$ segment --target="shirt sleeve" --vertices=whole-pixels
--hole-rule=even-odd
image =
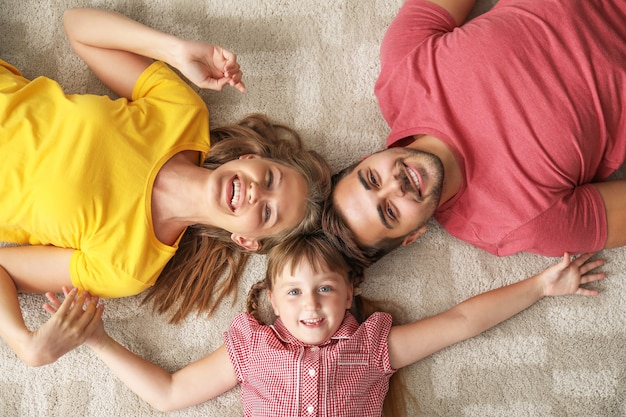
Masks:
[[[254,330],[260,326],[254,317],[247,313],[241,313],[234,318],[229,328],[224,334],[224,339],[227,350],[237,378],[240,383],[245,382],[249,367],[249,359],[251,355],[250,349],[252,345],[251,341]]]
[[[452,31],[456,26],[454,19],[447,11],[439,6],[425,0],[408,0],[404,4],[388,29],[382,41],[380,57],[383,70],[387,66],[394,67],[423,42],[435,35],[440,35]]]
[[[135,101],[144,98],[158,99],[164,101],[186,105],[193,105],[206,108],[205,103],[189,84],[182,79],[165,63],[160,61],[156,61],[149,66],[139,77],[133,89],[132,100]]]
[[[80,250],[75,250],[70,261],[70,265],[72,284],[79,289],[88,291],[90,294],[104,298],[116,298],[130,296],[138,294],[151,286],[151,283],[142,282],[121,269],[117,268],[108,261],[102,259],[96,256],[91,256]]]
[[[370,354],[376,367],[384,374],[392,373],[396,371],[390,365],[388,345],[388,338],[392,323],[392,317],[389,313],[377,312],[371,315],[363,324],[370,344]]]
[[[567,193],[548,209],[539,216],[508,234],[503,240],[499,246],[497,255],[501,256],[522,251],[526,251],[543,255],[557,257],[563,255],[565,251],[575,253],[593,252],[601,250],[605,246],[607,235],[607,220],[603,201],[597,189],[592,184],[584,184],[574,188],[571,193]]]

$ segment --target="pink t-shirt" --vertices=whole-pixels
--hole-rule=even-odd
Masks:
[[[623,163],[626,153],[626,2],[602,0],[500,0],[493,9],[459,27],[445,10],[424,0],[407,0],[388,30],[381,47],[381,72],[375,90],[382,113],[391,128],[387,146],[397,146],[413,134],[430,134],[444,141],[454,153],[462,170],[464,182],[459,193],[437,211],[435,217],[446,230],[458,238],[499,256],[525,251],[558,257],[565,251],[576,253],[599,250],[605,245],[607,234],[606,214],[600,194],[590,183],[605,179]]]
[[[360,325],[351,314],[347,312],[342,324],[331,340],[320,346],[305,345],[290,334],[279,319],[271,326],[261,325],[247,312],[237,316],[224,336],[227,349],[241,388],[241,395],[245,416],[266,417],[332,416],[355,417],[381,416],[383,401],[388,390],[389,380],[394,371],[389,362],[387,339],[392,323],[391,315],[384,313],[375,313]]]

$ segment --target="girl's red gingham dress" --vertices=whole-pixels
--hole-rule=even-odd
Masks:
[[[263,417],[284,417],[337,416],[354,417],[381,416],[383,401],[388,389],[389,379],[394,372],[389,363],[387,340],[392,321],[391,315],[384,313],[375,313],[360,326],[351,314],[347,313],[340,328],[329,341],[319,346],[305,345],[290,334],[278,318],[273,326],[260,325],[250,314],[242,313],[235,318],[225,336],[225,343],[240,385],[243,407],[246,416]]]

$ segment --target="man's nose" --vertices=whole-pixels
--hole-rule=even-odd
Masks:
[[[381,189],[381,191],[384,195],[384,197],[403,196],[405,193],[403,182],[400,177],[394,176],[390,179],[389,179]]]

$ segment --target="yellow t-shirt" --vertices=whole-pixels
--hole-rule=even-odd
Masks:
[[[76,249],[71,259],[70,269],[73,285],[102,297],[120,297],[136,294],[153,285],[166,263],[174,254],[177,247],[164,245],[154,235],[151,211],[151,194],[156,174],[165,162],[175,154],[185,150],[199,151],[204,159],[210,145],[207,107],[202,99],[163,62],[154,62],[139,78],[133,90],[132,101],[93,95],[66,95],[58,83],[42,76],[31,81],[23,78],[15,68],[0,60],[0,240],[35,245],[49,245]]]

